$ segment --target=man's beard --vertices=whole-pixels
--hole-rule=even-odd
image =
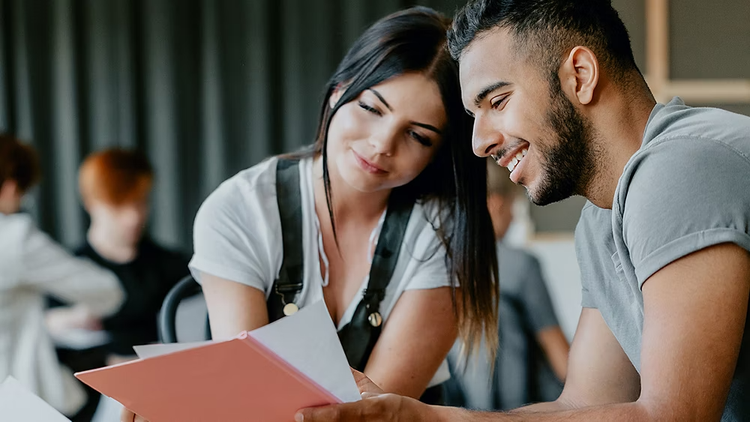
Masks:
[[[555,80],[550,82],[551,105],[547,113],[547,122],[557,140],[549,147],[542,145],[540,150],[544,158],[542,162],[542,178],[536,189],[528,194],[532,202],[537,205],[545,205],[566,199],[571,196],[585,193],[595,171],[596,160],[592,146],[593,136],[590,123],[574,106],[562,91],[559,81],[555,74]]]

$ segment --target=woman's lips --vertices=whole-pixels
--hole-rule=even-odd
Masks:
[[[379,167],[375,164],[369,161],[362,157],[354,151],[352,149],[352,152],[358,165],[365,171],[371,174],[384,174],[388,172]]]

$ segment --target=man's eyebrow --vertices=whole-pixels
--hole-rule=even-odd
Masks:
[[[487,86],[478,93],[474,100],[475,106],[479,107],[481,103],[489,94],[498,89],[511,85],[511,83],[503,81],[499,81]]]
[[[393,111],[391,107],[379,92],[374,89],[370,88],[368,90],[378,97],[381,102],[389,109],[387,110]]]

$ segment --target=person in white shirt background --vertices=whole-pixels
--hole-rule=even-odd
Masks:
[[[85,395],[70,371],[58,362],[52,341],[46,329],[44,315],[45,295],[52,295],[72,304],[72,308],[65,309],[68,325],[94,329],[98,319],[116,311],[122,302],[123,294],[114,275],[86,260],[75,258],[36,227],[31,216],[20,212],[23,196],[39,179],[39,168],[35,151],[31,146],[25,145],[9,135],[0,135],[0,381],[10,375],[66,416],[73,417],[84,403]]]

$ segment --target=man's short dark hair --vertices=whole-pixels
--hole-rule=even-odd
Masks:
[[[612,6],[610,0],[472,0],[458,11],[448,35],[448,44],[452,56],[458,60],[469,44],[484,33],[497,28],[507,29],[514,36],[518,50],[550,76],[556,76],[563,59],[575,46],[584,46],[593,51],[600,63],[617,83],[634,70],[638,70],[634,60],[628,33],[616,10]]]

